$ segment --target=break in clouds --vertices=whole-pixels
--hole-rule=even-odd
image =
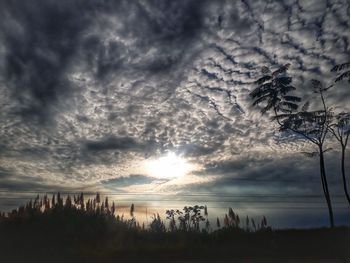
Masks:
[[[84,189],[126,191],[224,192],[275,193],[321,193],[316,160],[306,158],[300,152],[309,150],[310,145],[295,138],[278,133],[267,117],[261,115],[259,110],[252,108],[249,93],[254,87],[253,82],[259,75],[263,66],[275,68],[291,62],[290,74],[300,95],[309,96],[309,79],[317,78],[327,84],[334,78],[330,71],[335,64],[350,61],[349,36],[350,1],[248,1],[82,1],[10,1],[2,0],[0,6],[0,185],[2,189],[18,190],[55,190]],[[194,170],[183,179],[159,179],[147,173],[144,163],[168,153],[173,151],[193,164]],[[340,85],[330,93],[329,101],[341,108],[349,108],[350,94],[348,87]],[[330,182],[340,182],[337,163],[338,153],[334,150],[327,154],[332,162],[328,165]],[[333,183],[331,192],[341,186]]]

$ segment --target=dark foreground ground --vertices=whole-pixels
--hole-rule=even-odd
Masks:
[[[350,262],[350,228],[342,227],[331,229],[293,230],[266,230],[248,233],[240,229],[223,229],[210,234],[190,232],[172,232],[160,233],[144,231],[140,229],[125,229],[114,225],[107,227],[103,224],[83,224],[79,222],[66,222],[62,221],[51,224],[46,222],[34,221],[30,222],[0,223],[0,263],[59,262],[186,262],[190,263],[195,262]]]

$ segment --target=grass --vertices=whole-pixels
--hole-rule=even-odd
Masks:
[[[149,226],[143,227],[138,225],[136,219],[127,220],[114,216],[109,207],[99,202],[91,206],[81,206],[83,200],[77,200],[72,204],[65,202],[59,198],[51,205],[47,206],[47,198],[30,202],[25,206],[7,214],[2,213],[0,217],[0,261],[5,263],[22,262],[123,262],[350,262],[350,228],[346,227],[311,229],[296,229],[274,230],[270,227],[259,224],[259,228],[255,231],[236,221],[238,217],[231,208],[226,218],[224,226],[214,231],[198,228],[196,223],[202,215],[205,221],[206,216],[199,205],[194,215],[196,206],[179,211],[172,228],[164,227],[168,224],[156,216]],[[185,211],[190,211],[189,219]],[[90,200],[90,204],[95,202]]]

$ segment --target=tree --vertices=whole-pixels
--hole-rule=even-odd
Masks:
[[[183,209],[183,212],[179,210],[168,210],[166,211],[167,217],[167,219],[170,219],[170,230],[172,231],[176,229],[176,225],[174,219],[175,215],[176,215],[179,222],[179,230],[184,231],[199,231],[200,229],[200,222],[205,221],[205,219],[202,214],[205,207],[203,206],[196,205],[194,206],[188,206],[190,207],[185,206]]]
[[[330,109],[326,104],[324,93],[333,86],[325,87],[323,86],[320,81],[316,80],[311,81],[314,93],[319,94],[321,101],[321,110],[308,111],[309,102],[305,103],[301,111],[287,115],[283,114],[276,116],[276,119],[282,124],[280,128],[281,131],[292,131],[303,136],[305,138],[310,142],[315,145],[317,149],[316,153],[319,157],[320,174],[323,192],[327,203],[331,227],[334,227],[334,217],[326,172],[324,153],[330,149],[325,149],[325,142],[328,136],[330,129],[333,115]]]
[[[298,111],[298,103],[301,102],[301,98],[288,94],[296,89],[292,84],[292,78],[287,76],[287,72],[289,63],[272,72],[268,68],[263,68],[262,72],[264,75],[255,82],[259,86],[253,90],[250,95],[254,101],[252,105],[256,106],[264,102],[264,105],[261,111],[264,114],[269,111],[273,112],[272,120],[277,122],[280,132],[291,132],[300,136],[317,146],[317,152],[319,156],[320,174],[323,191],[327,204],[330,222],[330,226],[334,227],[334,218],[330,194],[329,192],[324,159],[324,154],[327,149],[324,149],[324,144],[329,132],[330,123],[332,118],[331,112],[325,102],[324,94],[330,87],[324,88],[318,80],[312,80],[312,87],[314,92],[320,95],[322,107],[320,110],[312,111],[308,111],[309,102],[305,103],[301,111]]]
[[[347,183],[345,169],[345,155],[349,137],[350,135],[350,114],[348,113],[343,112],[336,115],[335,119],[336,121],[330,127],[330,131],[331,131],[333,135],[339,143],[341,148],[341,169],[343,185],[344,190],[347,200],[350,206],[350,198],[349,193],[347,187]]]
[[[331,131],[333,135],[339,143],[341,148],[341,169],[343,185],[344,190],[347,200],[350,206],[350,198],[349,193],[347,187],[347,183],[345,169],[345,157],[346,149],[348,141],[350,134],[350,113],[345,112],[341,112],[335,116],[335,122],[331,126]],[[336,83],[341,81],[346,80],[350,83],[350,62],[337,65],[331,69],[331,72],[334,72],[338,73],[334,81]]]

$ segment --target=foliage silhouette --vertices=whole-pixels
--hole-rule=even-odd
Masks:
[[[330,130],[335,138],[339,142],[341,150],[341,169],[343,185],[344,190],[347,200],[350,206],[350,197],[349,192],[347,188],[347,183],[345,169],[345,155],[349,137],[350,135],[350,113],[346,112],[339,112],[335,117],[334,123],[330,126]],[[334,84],[341,81],[346,80],[350,83],[350,62],[337,65],[331,69],[331,72],[335,72],[338,73],[334,81]]]
[[[117,262],[162,262],[169,261],[169,257],[178,262],[187,261],[201,262],[205,260],[215,262],[222,260],[230,262],[235,258],[242,259],[250,258],[256,259],[276,257],[296,257],[313,257],[346,256],[348,250],[346,246],[350,241],[349,228],[333,229],[332,231],[320,230],[291,231],[273,230],[268,226],[265,216],[256,227],[253,219],[246,218],[245,228],[240,227],[241,222],[236,212],[231,207],[225,217],[225,224],[222,228],[218,217],[216,230],[208,229],[206,225],[208,212],[205,206],[196,205],[179,210],[167,210],[167,218],[171,222],[167,228],[158,214],[154,215],[148,227],[134,223],[136,207],[131,205],[133,220],[125,220],[123,216],[114,215],[118,210],[114,203],[110,204],[108,197],[103,202],[98,194],[94,199],[86,199],[84,195],[72,196],[67,195],[65,199],[58,194],[49,199],[46,195],[41,198],[37,196],[26,204],[8,213],[0,213],[0,242],[1,262]],[[289,251],[292,245],[294,250],[293,256]],[[313,247],[309,244],[318,244]]]
[[[335,66],[331,69],[331,72],[338,72],[338,74],[334,81],[337,82],[341,81],[345,79],[349,81],[347,82],[350,82],[350,62],[346,62],[348,63],[339,64]]]
[[[69,221],[71,216],[74,217],[78,216],[87,220],[92,217],[110,222],[114,222],[121,227],[128,229],[141,229],[140,225],[137,221],[135,215],[135,205],[131,203],[130,210],[130,219],[126,220],[123,216],[116,215],[116,206],[114,200],[110,206],[108,196],[103,202],[98,192],[95,198],[84,200],[84,194],[82,193],[76,197],[74,194],[73,198],[68,194],[64,200],[60,193],[54,194],[51,199],[46,194],[41,198],[38,194],[35,198],[24,205],[7,213],[0,213],[0,223],[9,222],[21,222],[29,219],[44,218],[63,218]],[[208,214],[208,210],[206,206],[195,205],[193,206],[186,206],[181,210],[166,210],[166,219],[170,221],[167,229],[159,214],[153,214],[152,220],[147,229],[154,232],[174,232],[178,231],[193,232],[210,232],[211,230]],[[240,220],[238,214],[234,213],[232,208],[229,208],[227,219],[227,224],[226,222],[224,228],[240,228]],[[258,230],[265,229],[267,225],[262,223]],[[267,222],[264,216],[261,220]],[[202,222],[204,222],[204,227],[200,227]],[[217,227],[220,228],[220,222]],[[216,221],[219,222],[219,217]]]
[[[286,73],[290,65],[287,64],[272,72],[268,68],[264,67],[262,70],[263,76],[259,78],[255,83],[259,86],[253,90],[250,95],[254,100],[253,105],[258,105],[263,103],[264,105],[261,110],[262,115],[271,110],[277,114],[277,112],[289,112],[297,109],[299,105],[295,104],[301,100],[298,96],[288,95],[288,94],[296,89],[295,87],[291,85],[292,81],[292,78],[287,76]]]
[[[249,94],[254,101],[253,105],[257,105],[265,103],[261,111],[264,114],[269,111],[273,112],[272,120],[276,121],[281,132],[292,132],[299,135],[316,145],[318,151],[320,170],[320,174],[323,192],[326,200],[330,222],[330,226],[334,228],[334,218],[333,211],[326,173],[324,155],[327,150],[323,148],[327,137],[333,116],[331,110],[327,106],[325,101],[324,94],[331,87],[324,87],[319,80],[311,80],[313,92],[319,94],[323,107],[319,110],[309,111],[308,109],[310,104],[307,100],[300,111],[298,111],[299,106],[298,103],[301,102],[301,98],[288,94],[296,89],[292,84],[292,78],[287,76],[287,71],[290,65],[287,64],[272,72],[264,66],[262,72],[264,75],[256,81],[257,87]]]
[[[323,192],[326,200],[330,221],[330,226],[334,228],[334,218],[333,211],[326,172],[324,153],[329,150],[325,148],[325,142],[329,134],[333,116],[331,109],[327,106],[324,93],[333,86],[325,87],[323,86],[320,81],[316,80],[311,81],[313,92],[319,95],[321,102],[322,108],[314,111],[307,110],[307,104],[304,105],[301,111],[294,113],[292,113],[287,116],[284,114],[277,115],[276,118],[281,124],[280,129],[282,131],[292,131],[301,135],[316,146],[319,158],[320,174]]]
[[[350,115],[349,113],[341,112],[335,116],[335,122],[330,125],[330,130],[334,137],[339,142],[341,150],[341,168],[343,187],[349,206],[350,204],[350,198],[349,193],[347,188],[347,184],[345,168],[345,159],[346,149],[348,142],[350,134]]]

